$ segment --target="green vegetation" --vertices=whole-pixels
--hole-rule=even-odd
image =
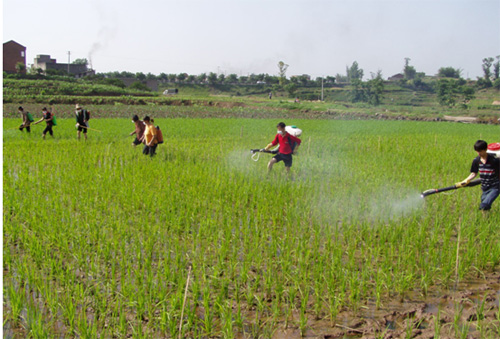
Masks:
[[[45,96],[115,96],[128,95],[145,96],[152,95],[142,89],[133,88],[129,89],[122,88],[111,84],[94,84],[88,81],[82,80],[65,81],[51,80],[30,80],[26,79],[20,80],[8,79],[4,79],[3,83],[3,87],[4,102],[9,102],[23,98],[27,101],[30,97]]]
[[[138,338],[177,337],[271,337],[277,330],[296,329],[305,335],[317,320],[326,320],[331,327],[343,320],[336,317],[345,309],[359,314],[369,302],[381,307],[394,298],[405,300],[413,291],[425,295],[432,290],[444,291],[462,281],[497,271],[500,263],[499,201],[487,218],[477,211],[480,193],[479,188],[464,189],[422,200],[418,194],[425,189],[452,184],[467,175],[474,152],[471,145],[480,137],[492,142],[498,141],[498,126],[419,122],[379,121],[285,120],[304,129],[303,142],[293,165],[293,180],[289,180],[279,163],[269,177],[266,173],[266,156],[256,163],[250,160],[249,148],[263,147],[275,133],[276,120],[234,119],[156,119],[166,139],[153,160],[130,146],[133,124],[127,119],[91,119],[91,127],[104,132],[90,134],[88,143],[75,141],[74,119],[59,119],[54,139],[40,140],[41,125],[34,126],[32,136],[15,130],[20,119],[4,119],[3,215],[4,303],[4,335],[19,337],[131,337]],[[436,334],[454,331],[457,335],[468,332],[470,324],[463,320],[458,310],[453,329],[436,323]],[[478,317],[484,338],[499,337],[496,319]],[[155,117],[156,107],[136,106],[147,110]],[[408,336],[417,330],[407,322]]]

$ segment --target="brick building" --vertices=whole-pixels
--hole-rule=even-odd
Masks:
[[[57,63],[56,59],[52,59],[49,55],[38,55],[34,60],[33,68],[37,69],[39,68],[44,71],[51,70],[49,69],[63,71],[75,75],[75,77],[80,78],[86,76],[95,74],[95,70],[88,69],[87,65],[81,64],[77,64]]]
[[[21,63],[25,65],[23,73],[26,73],[26,49],[27,48],[12,40],[11,40],[3,44],[3,71],[10,73],[17,73],[16,66],[17,63]]]

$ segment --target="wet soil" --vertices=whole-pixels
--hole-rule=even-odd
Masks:
[[[429,291],[426,297],[417,292],[408,294],[403,300],[396,299],[382,301],[381,307],[377,309],[374,301],[369,301],[360,307],[360,311],[341,310],[333,324],[330,319],[320,320],[309,319],[306,329],[302,336],[306,338],[315,338],[332,339],[336,338],[363,339],[419,338],[424,339],[439,338],[443,339],[460,338],[500,338],[500,318],[499,309],[500,287],[500,273],[492,273],[480,279],[464,281],[449,290],[437,290]],[[273,339],[300,338],[301,334],[299,328],[290,328],[286,329],[282,327],[274,333]],[[299,314],[293,314],[295,325],[299,320]]]

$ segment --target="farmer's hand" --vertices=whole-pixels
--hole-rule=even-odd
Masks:
[[[467,186],[470,182],[470,179],[465,179],[467,180],[464,180],[455,184],[456,187],[459,188]]]
[[[266,152],[268,150],[273,146],[271,142],[270,144],[268,144],[265,148]]]

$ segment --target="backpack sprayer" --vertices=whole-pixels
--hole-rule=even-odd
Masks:
[[[250,151],[252,155],[251,156],[252,160],[254,161],[258,161],[261,153],[277,154],[279,151],[279,146],[272,150],[258,149],[251,149]],[[302,130],[298,128],[298,127],[294,125],[290,125],[285,127],[286,132],[296,137],[300,137],[302,133]]]

